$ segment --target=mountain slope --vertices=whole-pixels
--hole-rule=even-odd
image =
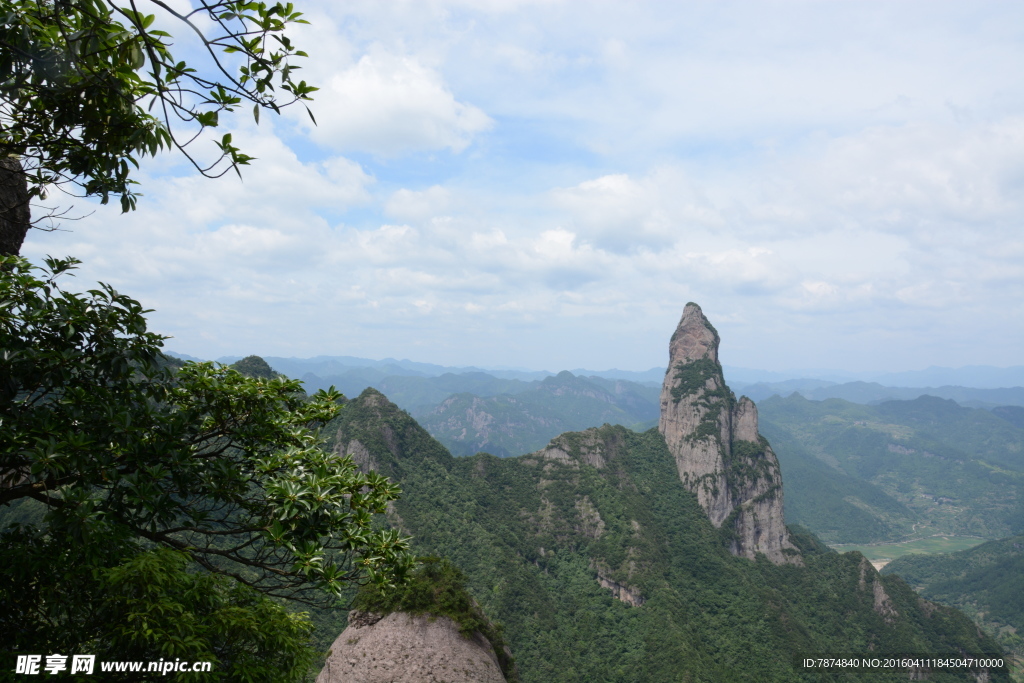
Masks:
[[[792,501],[790,522],[804,524],[830,542],[872,542],[944,534],[997,538],[1024,530],[1024,430],[985,410],[965,408],[951,401],[926,396],[910,401],[891,401],[875,406],[860,405],[837,399],[813,402],[795,394],[785,399],[773,398],[758,403],[765,432],[773,437],[784,476],[791,469],[795,476],[785,480],[787,498]],[[825,489],[832,489],[845,505],[822,493]],[[837,521],[835,515],[845,510],[854,515]],[[853,514],[849,506],[861,510]]]
[[[960,608],[970,615],[1007,648],[1024,658],[1024,578],[1024,535],[985,543],[967,551],[938,555],[911,555],[895,560],[885,567],[884,574],[898,574],[929,599]]]
[[[918,519],[917,513],[869,481],[843,473],[812,454],[786,429],[766,419],[762,419],[762,431],[772,444],[779,458],[785,490],[785,516],[789,522],[805,526],[822,538],[831,542],[854,543],[872,543],[903,538],[911,534]]]
[[[419,553],[447,556],[469,576],[469,588],[486,612],[501,621],[524,681],[805,680],[793,669],[792,657],[813,652],[932,653],[995,652],[997,646],[960,613],[923,602],[898,577],[880,577],[858,553],[835,554],[806,536],[794,535],[806,566],[780,565],[730,555],[729,534],[713,526],[693,493],[682,486],[674,459],[656,429],[640,434],[612,425],[559,436],[543,452],[503,459],[484,454],[455,459],[407,415],[374,390],[367,390],[324,430],[336,451],[397,480],[405,491],[388,518],[412,536]],[[882,674],[874,680],[906,680],[906,671]],[[938,675],[932,680],[968,680],[966,676]],[[992,672],[992,680],[1007,680],[1001,672]]]

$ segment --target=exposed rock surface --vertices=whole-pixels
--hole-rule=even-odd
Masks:
[[[858,584],[861,591],[866,591],[870,581],[873,600],[873,610],[889,624],[893,624],[900,615],[893,605],[890,597],[885,590],[880,574],[865,557],[860,564],[860,576]],[[931,609],[922,605],[927,615],[931,617]]]
[[[349,617],[349,625],[335,641],[324,667],[315,683],[506,683],[490,642],[477,632],[471,640],[462,636],[456,623],[445,617],[415,616],[399,612],[383,616],[353,611]]]
[[[746,397],[737,400],[726,385],[718,358],[719,335],[696,304],[688,303],[670,343],[670,361],[662,389],[659,427],[676,462],[680,478],[697,496],[715,527],[725,527],[732,531],[731,551],[736,555],[753,559],[758,551],[777,564],[801,562],[784,525],[781,477],[777,459],[766,439],[759,435],[756,405]]]
[[[603,587],[610,590],[615,598],[633,607],[639,607],[646,601],[638,590],[627,585],[618,582],[606,576],[598,570],[597,577],[598,583]]]

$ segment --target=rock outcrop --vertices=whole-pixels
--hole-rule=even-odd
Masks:
[[[349,614],[349,625],[335,641],[316,683],[506,683],[490,642],[477,632],[472,639],[462,636],[456,623],[447,617],[415,616],[400,611],[385,616],[355,611]]]
[[[696,303],[688,303],[670,343],[670,361],[662,389],[659,428],[676,462],[681,481],[695,494],[713,524],[729,531],[732,554],[753,559],[760,551],[776,564],[801,562],[798,552],[790,540],[784,522],[781,477],[777,459],[766,439],[758,434],[757,408],[749,398],[736,399],[725,383],[718,356],[719,336]]]

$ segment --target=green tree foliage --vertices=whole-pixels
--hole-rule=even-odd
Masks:
[[[316,89],[295,78],[292,58],[304,56],[284,33],[290,24],[305,22],[290,3],[269,4],[244,0],[200,0],[192,10],[184,14],[162,0],[5,0],[0,11],[0,157],[19,156],[36,195],[52,184],[75,183],[86,196],[99,196],[104,204],[113,195],[119,195],[123,211],[134,209],[136,201],[131,174],[141,156],[175,146],[205,175],[216,176],[252,160],[233,145],[230,133],[213,140],[218,153],[212,163],[203,163],[186,148],[219,124],[221,115],[249,103],[258,122],[260,109],[279,111],[282,106],[308,99]],[[179,60],[172,52],[172,35],[156,27],[174,22],[200,41],[206,61],[198,66]]]
[[[306,398],[298,381],[254,379],[212,364],[187,363],[178,370],[161,361],[162,337],[147,331],[143,306],[105,285],[81,295],[64,290],[56,280],[76,263],[49,259],[41,279],[23,259],[0,259],[0,556],[0,641],[9,646],[54,651],[96,643],[126,642],[141,646],[160,619],[120,617],[158,610],[165,622],[177,611],[197,615],[194,630],[150,644],[156,654],[179,646],[197,652],[217,649],[211,638],[229,633],[203,619],[228,627],[232,618],[249,619],[264,635],[286,621],[268,595],[322,605],[353,581],[389,582],[411,565],[406,540],[372,521],[400,491],[377,473],[361,474],[349,458],[338,458],[322,450],[315,428],[338,414],[340,394],[328,391]],[[202,581],[212,603],[197,605],[173,586]],[[161,593],[131,590],[145,573],[167,577]],[[285,645],[301,642],[302,624],[291,623],[282,633]],[[220,607],[237,603],[244,610],[233,617]]]

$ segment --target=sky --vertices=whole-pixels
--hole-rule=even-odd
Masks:
[[[207,359],[226,355],[395,357],[448,365],[542,369],[646,369],[666,364],[668,341],[688,300],[697,302],[722,335],[721,359],[731,366],[766,369],[831,368],[854,372],[1024,363],[1024,3],[978,1],[622,2],[535,0],[295,1],[310,23],[288,32],[309,57],[301,60],[302,78],[320,87],[311,106],[317,126],[296,106],[254,123],[247,108],[220,126],[256,161],[239,178],[203,179],[177,155],[166,153],[142,163],[138,211],[122,215],[117,208],[76,200],[62,232],[32,231],[21,253],[37,262],[46,254],[81,258],[75,286],[106,282],[151,308],[151,330],[170,336],[167,348]]]

